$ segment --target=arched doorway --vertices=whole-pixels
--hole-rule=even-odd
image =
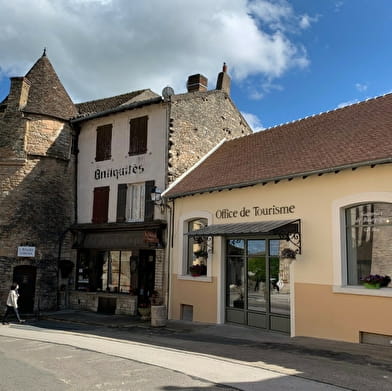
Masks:
[[[23,265],[21,266],[15,266],[13,274],[13,279],[19,286],[19,298],[18,303],[19,311],[23,313],[30,312],[34,312],[35,289],[36,279],[36,266]]]

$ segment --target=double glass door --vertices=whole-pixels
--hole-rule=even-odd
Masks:
[[[226,321],[243,324],[288,333],[290,332],[290,269],[288,261],[280,258],[280,254],[285,242],[278,239],[260,238],[238,239],[228,239],[226,243]]]

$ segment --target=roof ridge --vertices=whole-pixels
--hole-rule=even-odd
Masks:
[[[274,125],[268,128],[246,135],[234,138],[226,141],[228,143],[235,142],[239,138],[256,136],[260,134],[267,133],[272,130],[279,128],[281,128],[307,120],[311,118],[316,118],[324,115],[333,113],[347,109],[351,108],[354,106],[365,104],[379,99],[384,98],[387,96],[392,95],[392,91],[383,94],[360,101],[347,105],[315,114],[310,115],[294,120]]]
[[[76,106],[84,104],[88,104],[102,101],[107,99],[111,99],[115,98],[124,97],[127,95],[134,94],[139,94],[148,90],[149,90],[147,87],[146,89],[142,89],[120,94],[98,99],[95,99],[87,101],[80,102],[75,104]]]

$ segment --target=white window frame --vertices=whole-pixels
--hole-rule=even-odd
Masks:
[[[371,290],[367,289],[362,286],[347,285],[347,270],[346,225],[345,213],[346,209],[358,205],[365,203],[392,203],[392,192],[367,192],[354,194],[335,200],[332,204],[332,232],[333,254],[333,292],[338,293],[355,294],[371,296],[381,296],[392,297],[392,289],[385,289]]]
[[[192,277],[189,273],[188,266],[188,236],[184,234],[188,231],[188,223],[193,220],[198,219],[207,219],[207,225],[212,225],[212,213],[205,211],[193,211],[192,213],[186,214],[181,216],[179,220],[179,254],[178,274],[177,272],[178,279],[189,280],[194,280],[208,282],[212,282],[212,254],[209,253],[207,260],[207,276]]]
[[[127,199],[127,222],[140,222],[144,221],[145,213],[145,182],[140,183],[136,183],[128,184]]]

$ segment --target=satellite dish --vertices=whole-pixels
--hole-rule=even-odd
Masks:
[[[174,95],[174,89],[172,87],[168,86],[166,86],[162,91],[162,95],[165,101],[170,99],[171,96]]]

